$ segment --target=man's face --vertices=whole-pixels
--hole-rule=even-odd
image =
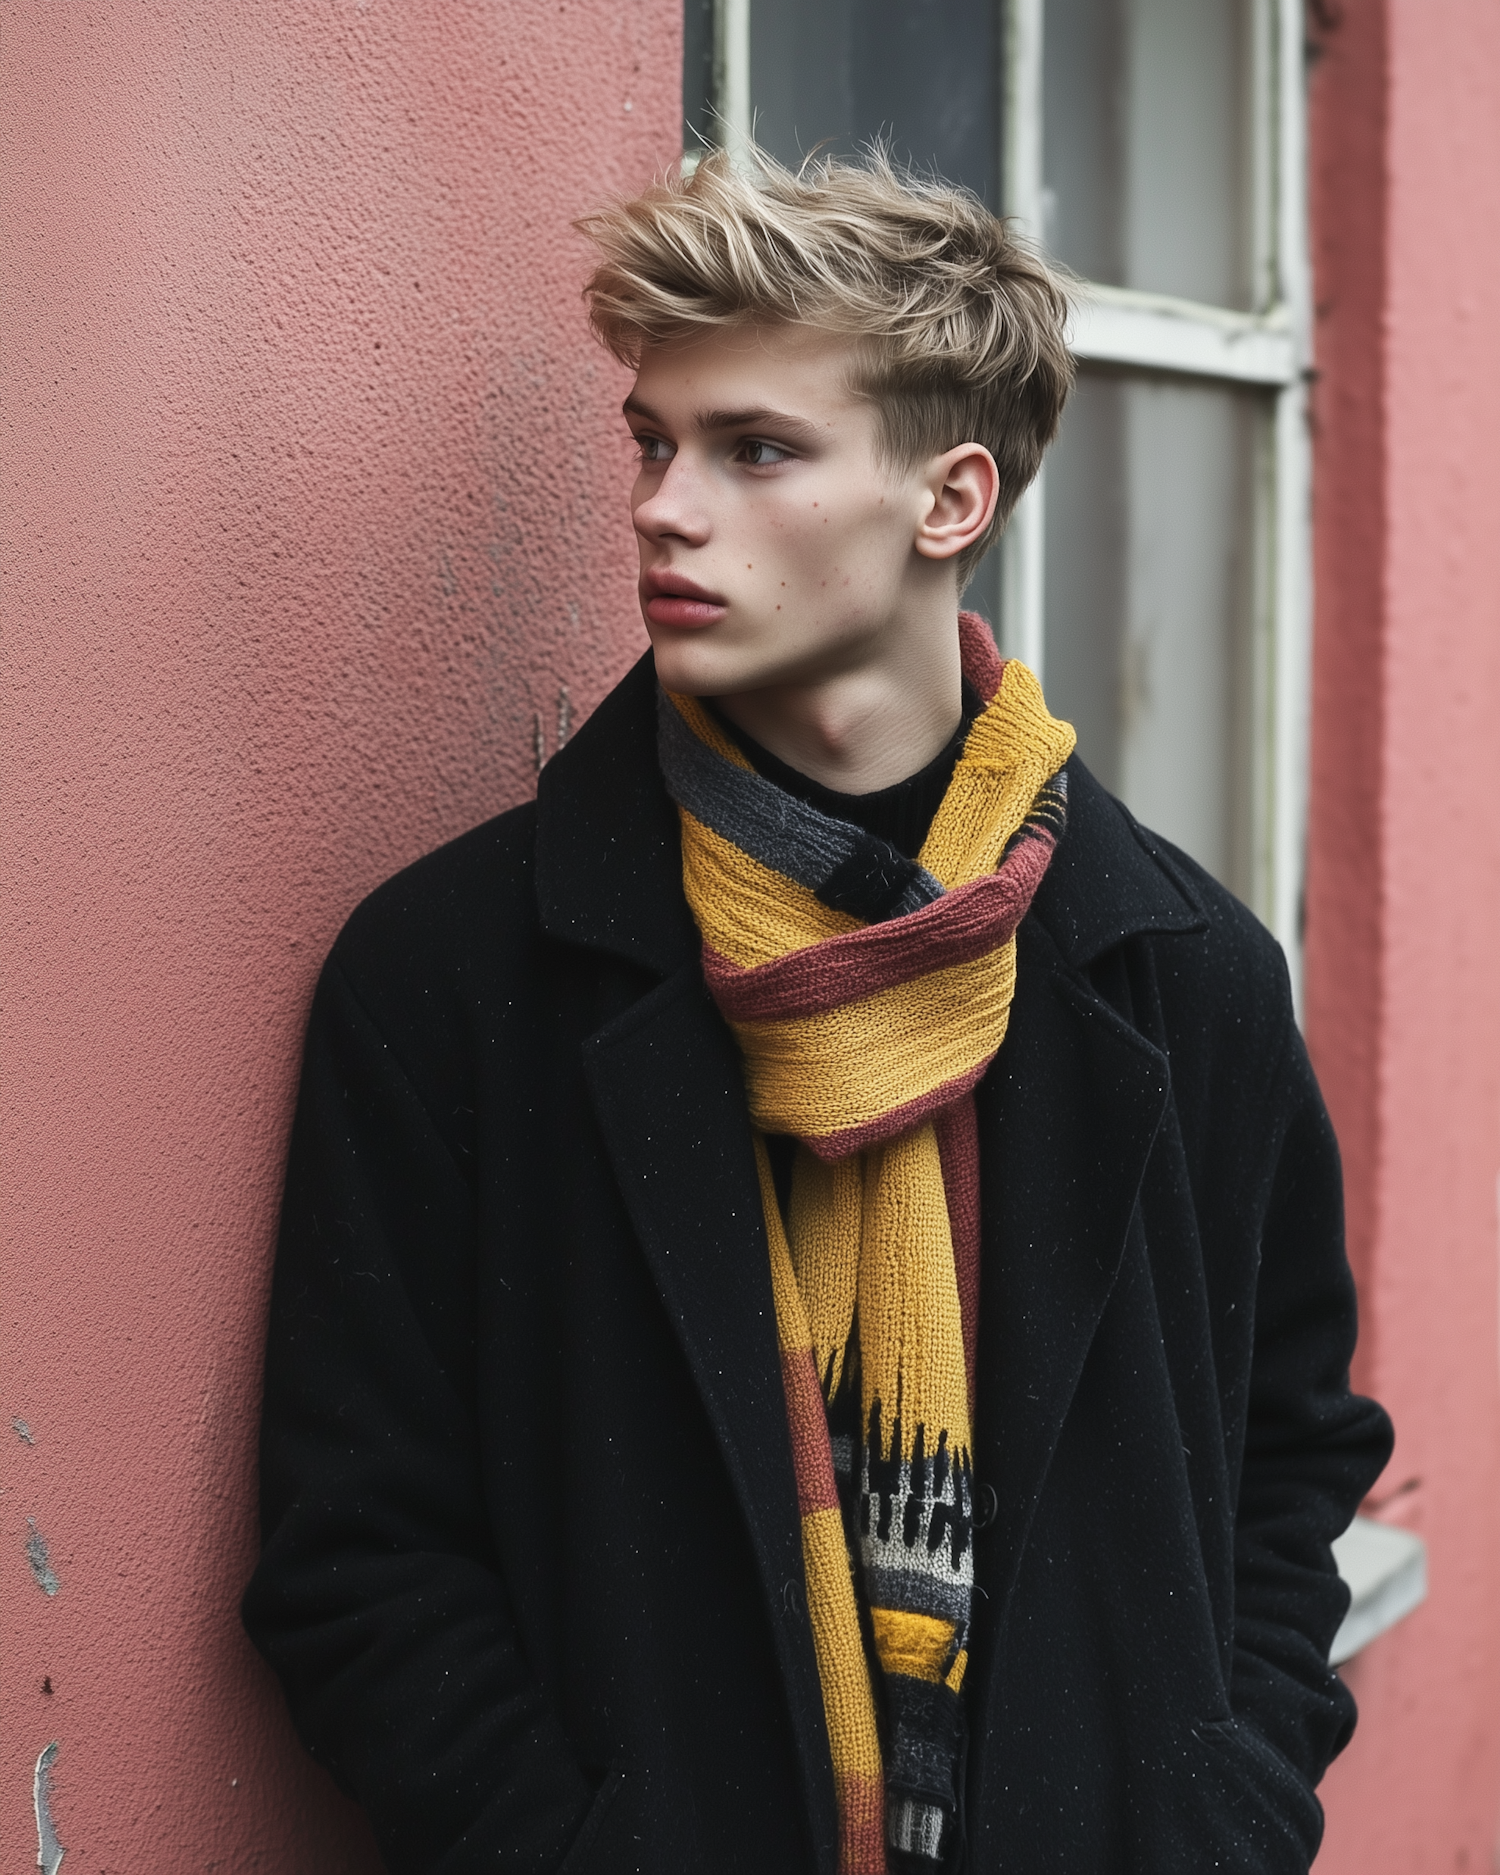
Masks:
[[[847,390],[850,348],[802,331],[759,329],[661,346],[645,354],[625,411],[641,452],[631,503],[640,552],[642,608],[663,684],[684,693],[717,696],[819,680],[861,666],[900,626],[914,586],[955,580],[952,564],[921,558],[912,543],[934,501],[924,474],[894,470],[876,458],[876,410]]]

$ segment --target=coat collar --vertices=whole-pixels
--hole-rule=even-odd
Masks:
[[[650,652],[639,660],[568,743],[542,770],[537,797],[537,892],[543,929],[560,940],[621,957],[665,978],[698,956],[699,938],[682,890],[679,818],[662,782],[656,754],[656,678]]]
[[[632,668],[570,742],[543,770],[538,790],[537,887],[543,928],[557,939],[620,956],[664,979],[697,955],[699,939],[681,890],[681,856],[677,814],[662,782],[656,756],[655,667],[649,651]],[[1162,843],[1146,833],[1076,757],[1069,763],[1069,825],[1032,908],[1065,961],[1079,970],[1134,934],[1201,931],[1206,919],[1186,874]]]
[[[1042,923],[1065,962],[1081,970],[1130,937],[1149,933],[1184,934],[1206,929],[1206,915],[1183,869],[1163,843],[1140,826],[1126,808],[1103,788],[1077,756],[1068,763],[1069,805],[1067,828],[1034,900],[1031,913]]]

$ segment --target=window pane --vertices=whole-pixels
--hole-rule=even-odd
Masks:
[[[1000,61],[999,8],[995,0],[751,0],[752,97],[757,140],[792,166],[826,138],[838,152],[849,152],[876,135],[891,139],[898,155],[975,190],[993,207],[998,207]]]
[[[1101,282],[1247,309],[1252,303],[1249,76],[1252,0],[1046,0],[1044,15],[1044,237],[1051,250],[1081,274]]]
[[[712,146],[717,139],[714,128],[714,0],[684,0],[683,77],[683,106],[686,150],[692,152]]]
[[[1049,462],[1046,489],[1046,689],[1050,708],[1076,725],[1082,759],[1146,824],[1177,843],[1244,898],[1251,894],[1250,744],[1254,594],[1252,522],[1261,407],[1255,395],[1214,386],[1086,372],[1082,374]]]

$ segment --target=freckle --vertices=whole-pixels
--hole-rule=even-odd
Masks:
[[[778,604],[775,609],[779,612],[782,608],[780,604]]]

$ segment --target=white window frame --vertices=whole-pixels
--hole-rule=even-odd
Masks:
[[[1256,0],[1253,61],[1255,310],[1247,313],[1166,296],[1091,284],[1082,297],[1069,340],[1079,361],[1265,389],[1273,405],[1262,472],[1257,478],[1254,694],[1251,905],[1284,946],[1300,1011],[1311,672],[1311,451],[1307,410],[1312,328],[1306,217],[1304,30],[1301,0]],[[1035,239],[1041,239],[1043,178],[1043,0],[1006,0],[1004,208]],[[1045,469],[1017,509],[1002,543],[1001,647],[1045,676]]]
[[[713,77],[715,92],[715,126],[719,143],[733,156],[739,156],[752,137],[753,109],[751,94],[751,0],[715,0]]]
[[[1248,313],[1150,293],[1090,284],[1081,300],[1069,339],[1079,361],[1264,389],[1273,405],[1261,471],[1257,478],[1252,839],[1251,904],[1286,950],[1299,1010],[1309,724],[1311,617],[1310,458],[1306,394],[1311,362],[1310,268],[1307,254],[1305,120],[1302,0],[1255,0],[1252,84],[1256,310]],[[1026,231],[1040,240],[1043,179],[1043,0],[996,0],[1004,9],[1004,208]],[[1000,632],[1002,648],[1045,676],[1045,470],[1021,502],[1002,541]],[[715,0],[714,69],[718,137],[732,153],[752,136],[750,0]]]

